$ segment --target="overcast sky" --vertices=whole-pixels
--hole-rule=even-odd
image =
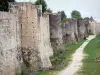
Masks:
[[[88,17],[93,16],[94,19],[100,20],[100,0],[45,0],[47,3],[48,7],[52,9],[54,13],[55,12],[59,11],[64,10],[68,18],[69,17],[70,17],[71,14],[70,14],[73,10],[77,10],[81,12],[82,17]],[[29,1],[34,2],[37,0],[17,0],[15,1],[22,2],[28,2]]]

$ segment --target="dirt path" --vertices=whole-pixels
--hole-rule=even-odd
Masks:
[[[87,39],[76,51],[73,55],[72,59],[72,63],[66,68],[57,74],[58,75],[73,75],[79,70],[82,65],[82,62],[81,62],[83,58],[84,53],[83,55],[83,51],[85,47],[89,42],[90,41],[97,36],[95,35],[90,35]]]

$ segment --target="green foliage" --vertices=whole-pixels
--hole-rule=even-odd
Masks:
[[[59,11],[60,14],[61,12],[61,23],[64,24],[66,22],[67,18],[67,17],[64,11]]]
[[[41,71],[36,74],[37,75],[56,75],[58,71],[56,70],[49,70],[47,71]]]
[[[83,19],[87,20],[94,21],[93,17],[91,15],[90,19],[89,17],[86,17]]]
[[[47,5],[45,1],[46,0],[38,0],[34,3],[37,5],[42,5],[42,11],[43,13],[47,11]]]
[[[61,24],[64,24],[67,20],[67,18],[63,18],[63,21],[62,19]]]
[[[64,49],[60,49],[56,51],[56,55],[55,52],[53,57],[51,57],[51,61],[54,67],[54,69],[58,70],[62,69],[66,66],[67,66],[69,61],[71,61],[71,56],[75,51],[77,48],[81,46],[81,45],[84,41],[85,40],[80,40],[80,42],[79,40],[77,44],[70,44],[65,46]]]
[[[24,70],[21,72],[21,75],[29,75],[29,72]]]
[[[81,14],[79,11],[75,10],[73,10],[71,14],[71,17],[77,19],[82,19]]]
[[[50,8],[46,10],[48,13],[52,13],[52,10]]]
[[[63,20],[67,18],[67,17],[64,11],[59,12],[61,13],[61,20]]]
[[[54,67],[53,70],[43,71],[37,73],[37,75],[54,75],[62,69],[69,65],[69,62],[71,62],[72,57],[71,59],[73,53],[75,52],[77,48],[81,46],[84,41],[85,40],[80,40],[80,42],[79,40],[77,44],[73,44],[65,45],[65,50],[61,49],[59,49],[57,53],[53,55],[55,56],[51,57],[51,60]]]
[[[15,0],[0,0],[0,11],[8,11],[8,6],[9,6],[8,2],[15,2]]]
[[[65,22],[71,19],[72,18],[65,18],[61,21],[61,24],[67,23]]]
[[[90,20],[90,18],[89,17],[85,17],[84,20]]]
[[[60,69],[65,66],[62,66],[66,64],[64,64],[60,66],[59,66],[63,61],[64,60],[67,58],[65,56],[67,52],[66,50],[57,50],[57,53],[53,55],[55,56],[51,57],[51,61],[54,68],[55,69]]]

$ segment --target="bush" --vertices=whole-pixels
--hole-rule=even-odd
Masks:
[[[64,65],[64,60],[66,60],[66,57],[65,56],[67,52],[68,51],[64,50],[58,49],[60,50],[57,50],[56,54],[53,54],[55,55],[50,58],[51,60],[52,66],[53,64],[53,69],[60,69],[64,68],[65,64]]]

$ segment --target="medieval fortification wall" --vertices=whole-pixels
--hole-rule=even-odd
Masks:
[[[50,38],[51,44],[53,48],[54,51],[58,49],[60,45],[62,45],[63,42],[62,37],[62,33],[61,20],[61,14],[59,13],[54,13],[49,15],[50,27]]]
[[[59,13],[54,13],[50,14],[46,13],[42,13],[42,6],[40,5],[34,5],[31,3],[25,3],[21,2],[23,3],[9,3],[9,12],[0,12],[0,39],[3,39],[1,40],[0,41],[0,75],[16,75],[16,73],[20,73],[23,69],[27,69],[31,72],[37,71],[38,70],[42,68],[48,68],[52,67],[52,63],[50,61],[50,56],[52,56],[55,50],[57,50],[61,45],[66,44],[73,43],[71,44],[76,44],[79,39],[83,39],[87,37],[88,36],[88,32],[91,31],[91,33],[95,34],[99,34],[100,32],[100,23],[92,22],[86,24],[85,21],[81,20],[77,20],[73,19],[66,21],[66,23],[62,25],[61,22],[61,14]]]
[[[41,6],[34,5],[31,3],[10,3],[9,8],[9,12],[0,12],[0,33],[1,33],[0,37],[2,40],[0,42],[0,47],[1,55],[0,53],[1,58],[0,65],[1,65],[0,70],[1,74],[0,75],[15,75],[15,72],[23,70],[20,68],[29,69],[31,71],[35,71],[41,68],[48,68],[52,66],[51,62],[50,61],[49,57],[53,55],[53,53],[50,41],[49,23],[49,16],[45,14],[43,15],[42,16],[41,10]]]
[[[94,21],[89,21],[90,25],[89,29],[90,27],[90,33],[92,34],[99,35],[100,33],[100,22]]]
[[[0,12],[0,40],[1,38],[0,43],[0,75],[15,75],[16,72],[21,70],[20,66],[21,66],[22,61],[21,54],[21,44],[20,31],[19,16],[16,8],[11,8],[15,11],[13,12],[14,11],[4,12]]]

